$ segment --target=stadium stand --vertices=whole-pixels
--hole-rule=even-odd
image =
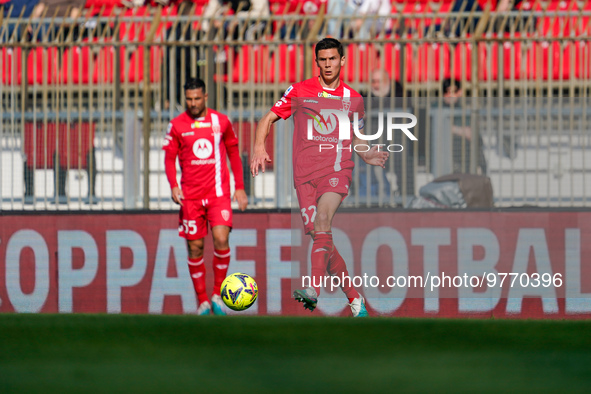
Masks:
[[[20,25],[20,32],[36,31],[41,22],[35,21],[27,28],[25,20],[11,19],[0,27],[0,104],[3,127],[19,136],[27,155],[37,155],[36,163],[50,163],[52,159],[32,148],[31,120],[36,112],[47,114],[50,123],[92,123],[97,130],[93,138],[97,147],[106,142],[96,137],[104,133],[113,133],[113,146],[122,151],[123,133],[153,132],[155,141],[169,118],[182,109],[181,88],[184,78],[195,72],[207,81],[213,106],[233,114],[241,134],[242,152],[249,154],[253,128],[262,108],[267,108],[289,85],[316,74],[313,42],[326,34],[326,19],[338,17],[330,13],[330,2],[322,0],[270,0],[271,16],[266,21],[268,28],[255,40],[224,40],[221,34],[208,37],[199,33],[206,0],[143,4],[134,8],[120,0],[88,0],[80,18],[73,24],[72,35],[40,33],[12,37],[8,28]],[[370,40],[361,40],[354,36],[343,39],[346,49],[346,64],[341,77],[355,89],[367,92],[371,70],[382,68],[403,86],[407,96],[429,98],[441,93],[441,80],[453,78],[461,82],[468,97],[493,97],[502,95],[512,99],[531,91],[542,97],[571,96],[589,97],[591,86],[591,53],[589,44],[591,1],[521,1],[510,10],[496,13],[497,1],[466,2],[483,11],[458,10],[455,1],[392,0],[391,31],[382,31]],[[188,58],[193,64],[182,70],[171,63]],[[34,143],[53,149],[50,141],[40,140]],[[488,149],[497,137],[490,137]],[[63,21],[56,19],[57,28]]]

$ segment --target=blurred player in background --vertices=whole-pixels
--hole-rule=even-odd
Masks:
[[[220,293],[220,286],[226,276],[230,259],[229,234],[232,227],[232,214],[230,192],[230,177],[226,161],[226,153],[229,158],[235,180],[235,191],[233,200],[238,202],[239,209],[244,212],[248,202],[244,187],[242,163],[238,148],[238,140],[227,116],[206,107],[207,96],[205,84],[201,79],[189,79],[185,85],[186,111],[174,119],[169,123],[163,146],[165,153],[165,169],[167,178],[170,184],[173,201],[181,206],[179,217],[179,235],[187,240],[189,270],[199,302],[198,315],[207,315],[212,312],[217,315],[225,315]],[[211,302],[207,295],[205,283],[205,268],[203,256],[204,239],[208,231],[208,222],[211,227],[214,244],[213,270],[214,274],[214,285]],[[176,163],[178,155],[181,171],[181,187],[177,184]]]
[[[281,118],[286,119],[294,115],[295,129],[293,143],[294,182],[306,233],[311,235],[313,239],[311,262],[312,287],[294,292],[294,298],[303,303],[305,308],[313,311],[316,307],[320,288],[319,281],[327,272],[332,275],[349,277],[346,265],[333,243],[331,226],[333,217],[349,190],[354,164],[351,158],[352,148],[361,142],[353,133],[353,140],[345,139],[338,143],[341,149],[319,149],[319,144],[316,140],[307,138],[307,121],[310,111],[318,113],[328,106],[334,106],[344,112],[351,118],[354,112],[360,113],[358,125],[359,129],[363,129],[363,103],[361,95],[340,80],[340,71],[345,62],[342,43],[332,38],[325,38],[317,43],[315,50],[316,62],[320,71],[320,75],[293,85],[287,89],[283,96],[259,122],[256,131],[254,153],[251,162],[251,174],[257,176],[259,169],[265,171],[265,163],[270,162],[270,158],[265,149],[265,141],[270,131],[270,125]],[[367,316],[364,298],[348,283],[344,283],[342,289],[348,298],[354,317]],[[369,151],[357,153],[366,163],[383,167],[388,157],[388,152],[380,152],[375,145]],[[325,129],[319,132],[314,125],[316,139],[338,141],[339,131],[336,127],[328,135]]]

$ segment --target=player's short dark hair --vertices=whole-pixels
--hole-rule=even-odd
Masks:
[[[340,41],[337,40],[333,38],[324,38],[317,43],[315,49],[315,54],[317,58],[320,50],[324,50],[329,49],[336,48],[341,58],[342,57],[344,56],[344,50],[343,46]]]
[[[184,88],[185,92],[187,90],[202,89],[203,93],[207,92],[206,91],[206,86],[204,81],[198,78],[191,78],[186,81]]]

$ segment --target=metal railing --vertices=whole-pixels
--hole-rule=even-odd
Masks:
[[[270,17],[224,15],[218,19],[222,28],[202,31],[204,19],[199,5],[115,10],[94,15],[87,10],[78,18],[7,18],[0,25],[0,177],[2,210],[74,210],[173,209],[164,172],[161,139],[169,121],[183,110],[182,86],[189,76],[199,76],[208,84],[209,106],[228,114],[234,123],[246,164],[253,145],[256,123],[290,84],[315,75],[313,44],[329,33],[340,38],[346,49],[345,81],[369,98],[376,97],[370,86],[376,69],[386,70],[390,81],[380,82],[401,98],[389,106],[410,109],[419,115],[419,144],[407,144],[382,175],[359,167],[354,180],[365,177],[377,187],[356,188],[346,203],[355,206],[405,206],[424,184],[449,171],[484,173],[492,179],[496,206],[589,206],[590,176],[587,166],[591,141],[586,106],[591,87],[590,2],[528,2],[524,9],[498,13],[487,8],[450,12],[452,2],[394,2],[390,15],[350,15],[321,7],[316,14],[274,12]],[[292,201],[290,123],[279,121],[268,145],[274,159],[271,170],[245,184],[253,207],[289,207]],[[456,105],[447,105],[442,84],[445,79],[455,79],[463,94]],[[355,17],[370,30],[364,32],[353,29]]]

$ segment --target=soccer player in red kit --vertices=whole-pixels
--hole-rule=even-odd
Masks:
[[[170,184],[173,201],[181,206],[179,216],[179,235],[187,240],[189,270],[199,302],[198,315],[207,315],[212,312],[217,315],[225,315],[220,293],[220,287],[227,274],[230,259],[229,234],[232,227],[232,214],[230,192],[230,177],[226,161],[226,153],[229,158],[235,180],[235,190],[233,200],[238,202],[239,210],[245,211],[248,201],[244,188],[243,169],[238,148],[238,141],[228,117],[216,111],[206,107],[207,95],[204,81],[198,79],[189,79],[185,85],[186,111],[174,119],[169,123],[163,146],[165,153],[165,169],[167,178]],[[214,286],[211,301],[208,297],[205,286],[205,268],[203,256],[204,238],[208,232],[208,222],[211,227],[214,244],[213,270],[214,274]],[[181,184],[179,188],[176,175],[176,159],[178,155],[181,171]]]
[[[353,139],[340,139],[340,127],[335,127],[334,119],[326,119],[322,111],[337,110],[356,120],[352,113],[357,112],[357,129],[363,130],[363,105],[362,96],[340,80],[340,71],[345,62],[342,44],[337,39],[325,38],[317,43],[315,50],[316,60],[321,75],[290,86],[283,96],[261,120],[256,129],[254,152],[250,165],[252,175],[256,177],[260,168],[264,172],[266,162],[270,162],[270,158],[265,149],[265,141],[270,131],[270,125],[280,119],[288,119],[293,113],[295,122],[293,144],[294,182],[306,233],[313,237],[311,264],[312,288],[294,291],[294,298],[311,311],[315,309],[320,291],[319,279],[327,272],[342,278],[349,276],[345,262],[333,244],[331,225],[334,214],[347,194],[351,183],[353,166],[352,151],[362,141],[353,133]],[[354,317],[367,316],[364,298],[346,281],[341,287],[348,299]],[[380,150],[377,145],[366,151],[357,153],[366,163],[384,167],[389,154]]]

